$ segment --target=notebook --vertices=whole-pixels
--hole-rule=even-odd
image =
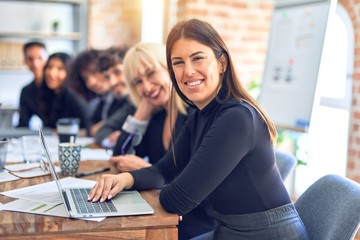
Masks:
[[[55,181],[63,202],[68,213],[68,216],[72,218],[100,217],[117,216],[140,215],[148,214],[152,214],[155,212],[152,208],[141,196],[138,191],[124,191],[120,192],[110,200],[101,203],[99,202],[88,202],[87,199],[90,188],[78,188],[74,187],[70,188],[62,188],[59,177],[56,171],[48,150],[42,130],[39,128],[39,134],[42,146],[46,156],[47,161],[49,164],[50,171]]]

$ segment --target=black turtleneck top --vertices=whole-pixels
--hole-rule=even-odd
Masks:
[[[222,214],[233,215],[251,213],[263,211],[291,203],[290,198],[281,178],[275,163],[274,151],[266,125],[257,111],[247,103],[234,99],[228,100],[224,103],[220,103],[215,99],[203,109],[191,113],[186,124],[180,133],[174,146],[175,158],[170,150],[161,160],[151,167],[131,172],[134,178],[133,189],[140,190],[163,187],[160,196],[161,205],[169,212],[183,215],[190,211],[201,203],[206,200],[213,209]],[[170,183],[164,186],[166,182]]]

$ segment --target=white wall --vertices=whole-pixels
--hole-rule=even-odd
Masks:
[[[78,29],[74,29],[74,10],[71,4],[28,1],[0,1],[0,42],[13,42],[24,43],[34,37],[30,34],[23,37],[16,37],[11,35],[11,33],[27,33],[31,32],[44,33],[49,33],[53,32],[52,25],[53,21],[59,21],[58,33],[66,33],[78,31]],[[5,67],[0,65],[0,102],[6,105],[14,107],[18,106],[21,88],[32,80],[32,74],[28,71],[20,68],[21,62],[18,67],[8,71]],[[73,42],[69,40],[63,39],[46,38],[41,40],[46,44],[49,54],[60,51],[73,55],[75,51]],[[22,57],[22,51],[18,57]],[[1,58],[6,57],[7,56],[1,56]]]
[[[0,74],[0,102],[3,103],[3,106],[17,107],[19,102],[21,88],[27,84],[31,81],[33,77],[31,72],[27,71],[21,71],[17,72],[13,71],[1,71]]]
[[[12,2],[8,1],[4,1],[0,3],[0,32],[5,32],[37,31],[52,32],[52,23],[56,20],[60,22],[58,32],[73,32],[73,17],[72,6],[68,4],[55,3],[37,2],[16,1]]]

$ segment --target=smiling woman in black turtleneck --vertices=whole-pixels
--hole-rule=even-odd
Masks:
[[[174,145],[172,152],[168,152],[161,160],[151,167],[117,175],[103,175],[91,191],[88,199],[93,201],[109,199],[123,189],[133,189],[142,190],[163,187],[160,194],[160,204],[169,212],[184,215],[202,203],[207,202],[206,211],[220,223],[207,233],[200,235],[195,239],[291,239],[295,240],[308,239],[306,230],[287,192],[276,165],[273,145],[276,141],[276,130],[272,122],[256,101],[245,90],[238,78],[227,47],[214,28],[206,22],[193,19],[188,21],[178,23],[170,32],[166,44],[167,65],[173,85],[180,96],[188,105],[196,109],[189,117]]]

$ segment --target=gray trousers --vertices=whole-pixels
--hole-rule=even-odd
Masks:
[[[262,212],[238,215],[224,215],[213,211],[212,214],[220,223],[217,229],[214,231],[203,234],[192,239],[193,240],[224,240],[222,239],[231,240],[257,240],[257,239],[261,240],[265,239],[270,240],[308,240],[306,229],[293,204],[292,203]]]

